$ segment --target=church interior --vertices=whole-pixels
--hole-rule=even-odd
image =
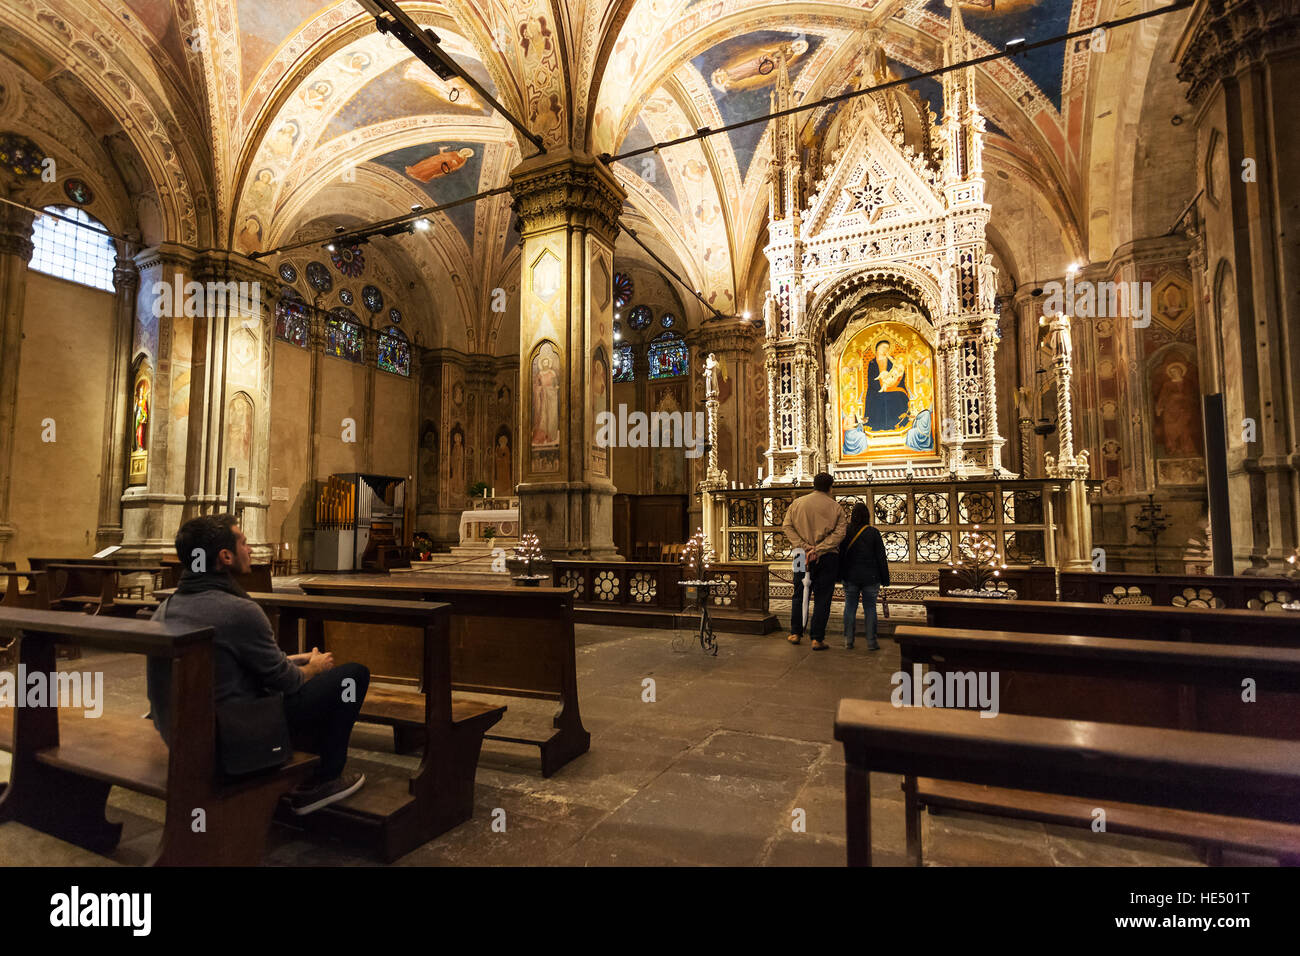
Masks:
[[[10,865],[993,866],[1278,866],[1300,859],[1300,179],[1287,76],[1300,80],[1300,4],[1293,0],[7,0],[0,8],[0,804],[0,862]],[[355,795],[307,817],[285,811],[310,754],[233,784],[212,705],[212,638],[150,619],[186,573],[175,536],[190,518],[234,514],[252,555],[239,580],[290,655],[319,646],[371,673],[347,757],[367,778]],[[862,504],[889,560],[885,582],[862,597],[881,649],[854,646],[842,585],[812,598],[815,558],[788,540],[789,516],[824,472],[846,520]],[[170,750],[148,722],[145,656],[175,675]],[[54,672],[88,688],[70,708]],[[795,643],[801,612],[826,644]],[[49,701],[26,682],[49,671]]]

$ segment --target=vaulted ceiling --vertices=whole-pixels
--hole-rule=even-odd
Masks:
[[[442,82],[393,39],[380,34],[356,0],[6,0],[0,12],[4,54],[57,97],[71,97],[91,140],[123,139],[158,211],[150,230],[180,241],[252,250],[272,247],[339,212],[377,219],[507,184],[510,169],[534,149],[460,81]],[[776,54],[786,57],[797,96],[809,100],[848,89],[869,50],[879,44],[897,75],[910,76],[938,68],[951,14],[945,0],[436,0],[402,4],[407,13],[436,32],[450,56],[549,144],[612,154],[767,112]],[[1022,283],[1052,276],[1073,259],[1108,254],[1162,212],[1133,212],[1135,147],[1119,140],[1157,127],[1150,140],[1175,149],[1165,115],[1182,101],[1168,58],[1184,13],[1117,30],[1105,53],[1079,40],[984,64],[977,74],[978,100],[990,128],[985,161],[1000,257]],[[615,163],[638,223],[656,233],[659,248],[723,312],[747,308],[764,267],[768,127],[758,124]],[[411,255],[433,283],[454,280],[461,310],[486,317],[491,293],[517,271],[517,244],[507,195],[436,214],[435,229],[404,241],[419,244]],[[962,0],[962,13],[978,52],[992,52],[1018,36],[1036,40],[1144,9],[1150,0]],[[936,115],[943,113],[938,82],[920,77],[910,85]],[[806,137],[824,125],[825,117],[813,110],[802,117]]]

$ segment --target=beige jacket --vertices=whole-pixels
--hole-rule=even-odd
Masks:
[[[847,520],[841,507],[830,494],[814,491],[793,501],[787,511],[783,526],[783,532],[793,548],[800,548],[807,552],[815,549],[819,555],[837,550],[847,531]]]

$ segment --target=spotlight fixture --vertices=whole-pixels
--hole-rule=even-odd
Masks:
[[[422,218],[414,221],[412,225],[415,231],[424,232],[429,230],[430,226],[429,219]]]
[[[1008,41],[1005,45],[1005,50],[1010,53],[1015,53],[1022,52],[1022,48],[1026,45],[1026,38],[1020,37]]]
[[[332,253],[336,251],[336,244],[332,242],[325,245],[325,247],[328,252]]]
[[[745,311],[742,316],[743,319],[748,320],[751,318],[751,314],[749,311]]]
[[[409,208],[412,213],[421,211],[424,207],[419,204],[414,204]]]

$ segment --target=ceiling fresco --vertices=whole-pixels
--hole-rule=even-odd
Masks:
[[[440,81],[393,38],[379,34],[357,0],[120,0],[108,15],[104,0],[61,0],[96,22],[109,15],[131,35],[155,105],[171,98],[173,120],[161,107],[146,128],[176,130],[177,144],[147,146],[143,130],[123,126],[121,104],[102,109],[103,92],[65,91],[90,101],[79,112],[98,136],[132,136],[175,221],[201,221],[203,207],[178,193],[172,158],[189,138],[211,165],[187,159],[186,189],[205,203],[221,241],[245,252],[274,245],[351,189],[376,220],[398,214],[417,202],[440,203],[508,183],[510,169],[533,150],[460,80]],[[916,75],[940,66],[952,15],[948,0],[641,0],[615,7],[614,0],[434,0],[406,6],[419,22],[434,29],[452,59],[552,145],[599,153],[634,149],[768,113],[779,59],[786,63],[796,100],[832,95],[850,88],[877,43],[890,65],[942,121],[941,84]],[[726,310],[754,283],[750,271],[763,268],[770,124],[757,124],[616,163],[631,204],[706,298]],[[1089,81],[1101,61],[1079,41],[988,63],[977,71],[977,99],[995,143],[985,155],[1008,170],[1026,168],[1063,216],[1086,222],[1088,164],[1098,162],[1088,141],[1098,85]],[[1107,0],[959,0],[977,54],[1090,25],[1113,13]],[[450,210],[429,237],[447,236],[443,256],[471,256],[475,261],[446,264],[462,271],[503,268],[518,245],[507,200]],[[9,54],[53,84],[66,81],[66,68],[55,59],[45,68],[39,43]],[[799,139],[812,144],[835,108],[808,112]],[[206,122],[208,139],[180,134]],[[19,14],[0,14],[0,26],[13,27]],[[206,38],[201,51],[190,45],[196,33]]]
[[[997,48],[1012,40],[1022,38],[1031,42],[1069,32],[1072,0],[977,0],[977,2],[962,2],[961,10],[966,29],[980,36]],[[1015,61],[1057,108],[1061,107],[1062,79],[1066,44],[1054,44],[1033,50],[1016,57]],[[950,4],[945,0],[927,0],[927,11],[946,18],[950,15]]]
[[[421,188],[429,197],[432,205],[442,204],[466,197],[480,191],[480,178],[486,145],[480,142],[434,142],[400,149],[375,157],[372,161],[406,177]],[[474,244],[475,204],[467,203],[444,212],[454,223],[471,250]]]
[[[728,124],[762,115],[770,110],[770,94],[776,81],[775,58],[784,57],[793,82],[824,40],[822,37],[794,30],[787,31],[759,30],[736,36],[714,46],[691,60],[692,64],[706,80],[724,122]],[[728,132],[741,176],[746,175],[758,144],[766,129],[766,124],[754,124]]]

